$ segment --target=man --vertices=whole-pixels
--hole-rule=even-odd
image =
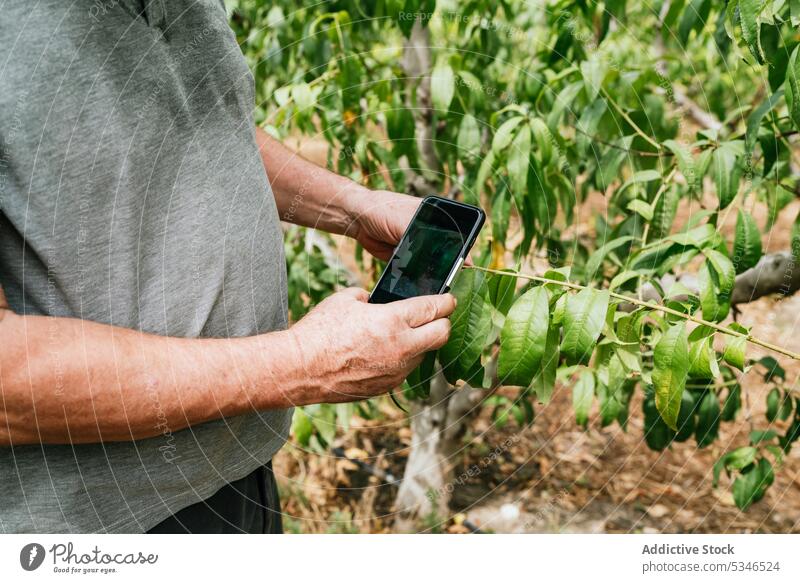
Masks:
[[[395,388],[426,352],[446,342],[454,299],[450,296],[417,298],[384,306],[366,304],[367,292],[353,288],[336,293],[287,330],[286,283],[279,218],[356,238],[372,254],[385,258],[399,239],[418,202],[410,196],[368,190],[299,159],[253,126],[253,81],[219,0],[18,0],[5,4],[0,20],[0,258],[0,508],[0,530],[7,532],[279,532],[280,517],[270,460],[287,438],[293,406],[367,398]]]

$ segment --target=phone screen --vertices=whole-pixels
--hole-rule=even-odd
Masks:
[[[458,260],[465,255],[483,221],[483,212],[478,208],[438,198],[430,197],[424,200],[371,295],[370,302],[375,303],[384,303],[417,296],[441,293]]]

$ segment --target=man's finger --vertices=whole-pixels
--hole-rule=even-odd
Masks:
[[[451,324],[448,318],[441,318],[412,329],[407,333],[412,343],[412,350],[418,353],[422,353],[441,348],[447,341],[449,337],[451,329]]]
[[[350,287],[341,291],[340,293],[350,296],[359,301],[366,302],[369,298],[369,293],[365,290],[360,288],[354,287]]]
[[[443,294],[441,295],[431,295],[415,297],[395,302],[391,305],[393,309],[400,310],[401,315],[412,329],[435,320],[449,316],[455,308],[456,304],[454,296],[450,294]]]

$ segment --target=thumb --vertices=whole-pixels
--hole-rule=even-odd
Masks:
[[[450,294],[443,294],[441,295],[431,295],[415,297],[395,302],[391,304],[392,308],[400,311],[400,315],[410,327],[415,328],[438,319],[445,318],[453,312],[456,306],[456,301],[454,296]]]

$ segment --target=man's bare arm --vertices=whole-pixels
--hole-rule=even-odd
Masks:
[[[77,319],[16,315],[4,301],[0,314],[0,445],[32,443],[75,443],[140,439],[156,435],[167,429],[175,431],[200,422],[259,409],[281,408],[291,406],[287,393],[300,377],[298,365],[292,369],[292,345],[283,332],[253,338],[200,340],[162,337]],[[283,389],[269,377],[280,361],[280,381],[288,383]]]
[[[259,410],[274,409],[319,402],[361,399],[394,389],[420,360],[422,353],[445,343],[450,327],[446,318],[455,306],[451,296],[417,298],[389,306],[367,304],[364,290],[344,290],[325,300],[290,330],[237,339],[186,339],[162,337],[77,319],[19,315],[10,310],[0,287],[0,446],[40,443],[80,443],[142,439],[218,418]]]
[[[256,137],[264,165],[267,171],[281,220],[334,233],[354,236],[355,219],[364,205],[369,204],[370,191],[347,178],[337,175],[306,160],[270,136],[260,128],[256,128]]]
[[[388,259],[418,207],[420,198],[384,190],[372,190],[309,162],[290,150],[257,127],[256,136],[262,159],[270,181],[281,220],[338,234],[343,234],[354,238],[370,253],[384,260]]]

